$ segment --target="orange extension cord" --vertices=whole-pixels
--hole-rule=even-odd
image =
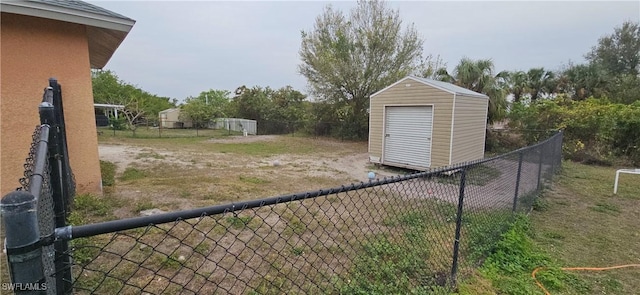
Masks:
[[[626,265],[622,265],[607,267],[602,267],[598,268],[594,267],[569,267],[561,268],[561,270],[567,270],[571,271],[576,270],[599,271],[616,269],[632,267],[640,267],[640,264],[628,264]],[[537,267],[537,268],[533,270],[532,274],[531,274],[537,285],[544,291],[546,295],[551,295],[547,289],[536,279],[536,273],[540,270],[546,268],[544,267]]]

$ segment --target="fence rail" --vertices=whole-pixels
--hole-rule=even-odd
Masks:
[[[424,293],[455,288],[457,281],[466,277],[479,265],[495,245],[516,214],[529,211],[537,196],[561,165],[562,132],[538,144],[495,157],[422,172],[320,190],[149,216],[76,226],[59,225],[60,216],[65,214],[65,204],[55,199],[69,200],[70,187],[66,193],[55,185],[66,175],[65,164],[54,163],[59,157],[51,157],[55,149],[45,148],[54,137],[46,132],[54,129],[45,124],[34,137],[31,159],[35,160],[25,173],[30,192],[14,192],[1,199],[6,229],[8,257],[13,282],[36,283],[46,279],[48,294],[123,294],[197,294],[366,293]],[[15,215],[38,225],[27,234],[24,226],[17,230]],[[43,272],[20,272],[25,257],[38,257],[30,266]],[[26,214],[29,204],[38,206],[38,215]],[[18,232],[29,240],[16,243],[14,239]],[[55,212],[51,217],[41,212]]]
[[[248,135],[280,135],[303,136],[331,136],[343,139],[352,139],[357,138],[349,129],[349,125],[344,122],[297,121],[246,120],[242,119],[226,118],[229,122],[225,122],[225,118],[218,119],[210,122],[184,124],[182,121],[172,121],[164,120],[160,122],[156,120],[139,120],[133,126],[129,126],[125,118],[111,119],[97,127],[98,134],[108,137],[173,138],[198,137],[212,137],[224,135],[242,135],[245,128]],[[242,121],[253,121],[245,124],[247,128],[242,126]]]

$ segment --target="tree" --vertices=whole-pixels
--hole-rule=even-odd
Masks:
[[[614,76],[627,75],[637,76],[640,72],[640,26],[638,22],[625,21],[621,27],[616,27],[613,34],[599,39],[597,45],[593,47],[590,53],[586,54],[585,58],[592,64],[599,64],[605,71]]]
[[[512,72],[504,71],[499,73],[495,76],[498,78],[498,82],[502,84],[500,87],[506,90],[514,96],[514,103],[520,102],[528,92],[528,78],[527,74],[523,71],[516,71]]]
[[[446,62],[443,61],[439,55],[437,56],[428,55],[422,63],[419,76],[426,78],[432,79],[436,80],[438,75],[437,71],[442,68],[446,68]]]
[[[210,121],[216,118],[225,117],[229,107],[229,99],[230,92],[225,90],[217,90],[209,89],[211,90],[201,92],[198,97],[188,97],[185,102],[181,107],[181,112],[182,120],[191,119],[197,126],[202,127]]]
[[[494,74],[494,67],[493,63],[490,59],[472,60],[468,58],[463,58],[455,68],[451,75],[446,68],[442,68],[437,71],[437,79],[443,81],[451,83],[468,89],[477,92],[485,94],[489,97],[488,123],[492,123],[500,120],[505,117],[507,104],[506,97],[506,91],[498,81],[500,77]]]
[[[124,105],[124,109],[120,112],[126,117],[128,127],[134,134],[137,127],[137,123],[143,119],[150,120],[157,119],[159,111],[170,108],[175,107],[175,101],[171,102],[168,97],[160,97],[149,93],[133,85],[119,79],[117,75],[111,71],[96,70],[92,72],[92,86],[94,101],[96,103],[102,103],[120,105]]]
[[[274,90],[268,87],[264,88],[256,86],[249,88],[242,86],[236,90],[236,95],[233,99],[232,105],[238,117],[250,119],[259,121],[258,126],[260,133],[273,134],[289,132],[292,127],[297,123],[301,123],[308,115],[305,104],[306,96],[290,86],[286,86],[276,90]]]
[[[535,101],[539,98],[541,94],[549,95],[555,91],[555,74],[550,71],[545,71],[544,68],[531,68],[527,73],[527,87],[529,91],[531,102]]]
[[[581,98],[587,97],[591,94],[600,92],[607,96],[614,101],[629,104],[640,99],[640,95],[638,91],[640,87],[640,24],[636,22],[625,21],[621,27],[616,27],[613,34],[599,39],[597,45],[592,48],[591,52],[585,56],[589,63],[588,68],[590,76],[588,81],[579,81],[586,85],[584,94]],[[593,76],[597,73],[598,77]],[[593,89],[597,91],[588,91]]]
[[[598,97],[605,96],[607,92],[606,88],[609,83],[609,78],[604,70],[598,64],[586,64],[572,65],[570,64],[566,70],[564,70],[558,80],[558,90],[565,93],[575,100],[583,100],[591,96]]]
[[[243,86],[240,87],[241,91],[236,91],[236,95],[233,99],[233,111],[237,117],[254,120],[267,120],[272,108],[270,102],[270,98],[273,91],[270,87],[263,88],[255,85],[253,88],[247,88]]]
[[[405,76],[418,70],[420,65],[423,41],[419,38],[415,27],[411,24],[403,30],[399,12],[390,8],[382,1],[359,1],[354,9],[347,15],[328,6],[321,15],[317,17],[314,27],[311,31],[301,31],[302,39],[300,53],[302,63],[299,67],[299,73],[306,77],[312,94],[318,99],[331,104],[334,111],[334,118],[338,119],[339,110],[346,110],[346,119],[358,138],[366,138],[368,131],[368,118],[369,96]]]

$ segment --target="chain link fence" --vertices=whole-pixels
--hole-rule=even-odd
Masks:
[[[73,258],[74,292],[92,294],[160,294],[290,294],[343,293],[352,294],[429,292],[454,289],[458,279],[467,277],[484,259],[517,214],[531,209],[537,195],[560,167],[562,137],[560,133],[541,143],[493,158],[440,169],[323,190],[281,196],[253,201],[59,229],[59,239],[72,239],[69,253]]]
[[[62,290],[70,290],[72,286],[68,242],[55,237],[55,229],[66,226],[66,219],[71,209],[75,194],[75,178],[72,172],[69,161],[63,110],[61,87],[55,79],[49,79],[49,85],[44,91],[42,102],[39,107],[41,125],[37,126],[32,136],[32,142],[24,166],[24,177],[19,180],[21,187],[3,197],[0,206],[5,230],[4,248],[6,253],[11,284],[2,283],[2,290],[43,294],[57,294]]]
[[[214,121],[198,124],[164,120],[162,124],[156,120],[138,120],[132,128],[124,117],[117,120],[112,118],[102,126],[97,128],[98,135],[104,137],[126,137],[149,138],[176,138],[199,137],[222,137],[231,135],[238,136],[244,135],[242,127],[230,128]],[[354,139],[349,130],[347,123],[343,122],[295,121],[282,121],[258,120],[252,128],[247,128],[247,136],[262,135],[283,135],[312,137],[329,136],[342,139]]]
[[[40,111],[42,124],[34,134],[21,189],[2,198],[2,214],[5,225],[5,244],[12,283],[23,291],[37,291],[50,294],[301,294],[398,294],[444,292],[455,289],[457,281],[468,277],[492,250],[516,214],[531,211],[537,195],[551,180],[561,165],[563,134],[559,133],[540,143],[495,157],[411,174],[320,190],[149,216],[68,227],[66,221],[75,191],[75,182],[69,165],[63,116],[60,87],[54,79],[47,90]]]

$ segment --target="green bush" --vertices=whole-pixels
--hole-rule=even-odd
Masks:
[[[120,130],[125,130],[127,129],[127,125],[128,123],[126,118],[122,117],[117,118],[113,117],[110,117],[109,120],[110,127],[111,129]]]
[[[107,161],[100,160],[100,166],[102,181],[102,185],[105,186],[112,186],[115,184],[115,180],[116,166],[114,163]]]
[[[563,151],[566,158],[587,163],[609,165],[621,158],[633,164],[640,164],[640,102],[628,105],[613,103],[606,99],[596,99],[592,98],[582,101],[572,101],[562,97],[552,100],[543,100],[527,105],[520,103],[513,105],[510,115],[511,127],[521,130],[524,140],[529,144],[533,143],[548,137],[558,130],[564,130],[565,136]]]

